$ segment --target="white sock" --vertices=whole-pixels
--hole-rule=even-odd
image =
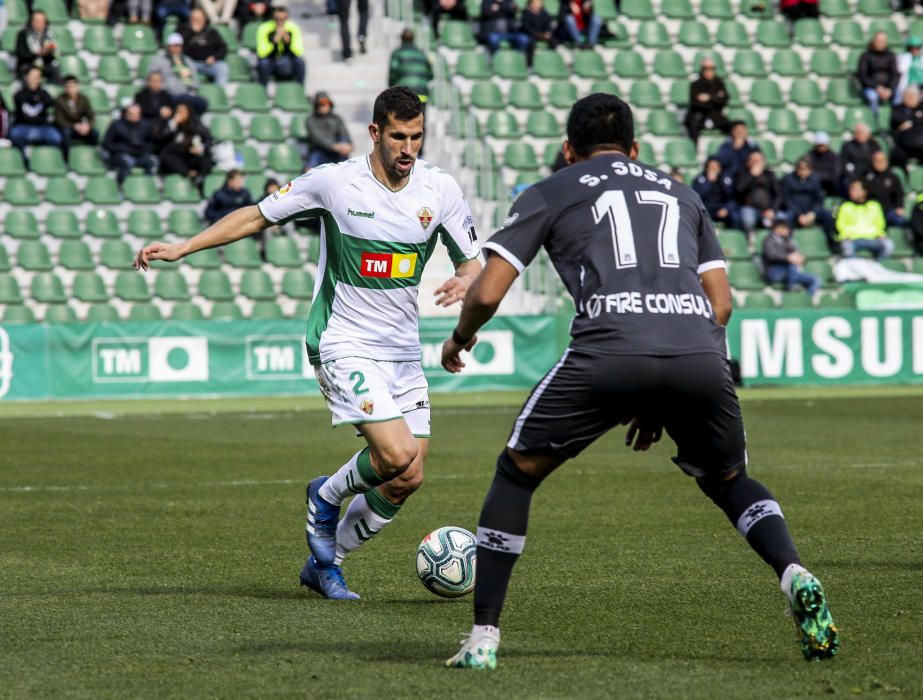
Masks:
[[[379,494],[377,490],[371,490],[366,493],[357,495],[351,502],[344,517],[340,521],[337,528],[336,541],[336,557],[334,563],[339,566],[348,553],[356,549],[380,532],[386,525],[390,523],[400,507],[390,502]]]
[[[478,625],[474,624],[472,628],[470,639],[476,639],[485,636],[493,637],[496,641],[499,645],[500,637],[500,632],[499,628],[491,625]]]
[[[804,567],[798,564],[790,564],[783,572],[780,582],[780,586],[786,597],[791,601],[791,584],[793,576],[799,573],[809,573]]]
[[[361,494],[384,482],[372,469],[369,454],[369,448],[367,447],[355,454],[324,483],[319,490],[319,496],[332,505],[341,505],[345,499],[352,495]]]

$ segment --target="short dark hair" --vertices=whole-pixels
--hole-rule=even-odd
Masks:
[[[418,95],[406,86],[394,86],[388,88],[380,93],[375,100],[373,108],[373,122],[381,129],[386,127],[392,114],[397,121],[409,121],[423,113],[423,105]]]
[[[238,169],[232,169],[227,172],[225,183],[229,182],[236,177],[243,175],[242,171]]]
[[[78,78],[74,75],[73,74],[69,74],[64,77],[62,81],[65,84],[71,82],[79,82]]]
[[[628,154],[634,142],[634,123],[631,109],[628,104],[616,96],[605,93],[594,93],[577,101],[572,107],[567,123],[567,140],[578,157],[587,157],[594,151],[614,147]]]

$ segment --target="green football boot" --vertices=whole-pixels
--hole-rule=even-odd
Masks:
[[[807,571],[800,571],[792,576],[788,597],[805,659],[809,661],[830,658],[837,654],[839,647],[839,633],[833,622],[820,581]]]
[[[499,645],[499,630],[492,628],[478,634],[472,633],[463,639],[461,648],[458,653],[446,661],[446,666],[452,668],[466,668],[482,670],[494,670],[497,666],[497,649]]]

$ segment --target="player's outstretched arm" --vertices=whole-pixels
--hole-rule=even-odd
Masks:
[[[198,251],[228,244],[259,232],[271,224],[264,218],[258,206],[254,205],[239,209],[227,215],[208,228],[188,240],[177,243],[169,243],[155,242],[143,248],[138,254],[133,264],[136,269],[147,270],[151,260],[175,261]]]
[[[704,290],[715,312],[718,323],[723,326],[727,326],[732,310],[732,294],[726,270],[722,267],[702,272],[700,279]]]
[[[440,286],[434,293],[436,297],[435,302],[438,306],[446,307],[463,300],[469,287],[482,269],[482,265],[476,257],[455,266],[455,275]]]

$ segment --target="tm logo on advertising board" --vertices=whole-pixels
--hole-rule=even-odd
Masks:
[[[515,371],[514,342],[514,333],[509,330],[495,330],[478,332],[478,342],[470,353],[466,353],[462,356],[466,366],[463,373],[468,376],[481,375],[512,375]],[[441,368],[442,342],[434,343],[422,343],[422,362],[424,369],[430,369]]]
[[[246,353],[246,375],[248,380],[289,380],[307,378],[313,378],[313,372],[309,363],[303,335],[272,335],[268,336],[249,336],[245,337]]]
[[[203,337],[161,337],[157,338],[94,338],[92,345],[93,383],[136,382],[204,382],[209,380],[208,339]]]

